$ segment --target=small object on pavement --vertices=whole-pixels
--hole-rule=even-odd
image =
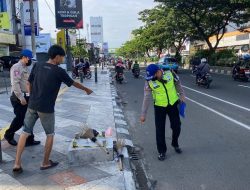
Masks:
[[[100,142],[99,143],[94,134],[94,133],[93,129],[89,128],[85,125],[84,124],[82,132],[80,137],[83,138],[89,139],[93,142],[97,144],[106,154],[109,154],[109,152],[106,148],[105,146],[104,148]]]

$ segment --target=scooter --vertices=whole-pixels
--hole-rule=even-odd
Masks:
[[[203,86],[207,88],[208,89],[209,88],[212,81],[212,78],[210,74],[208,73],[207,72],[204,76],[200,77],[196,77],[196,84],[199,86]]]
[[[120,72],[116,74],[116,81],[120,83],[121,85],[123,80],[124,79],[123,74],[123,73]]]
[[[133,72],[133,74],[135,78],[139,78],[140,74],[140,70],[138,69],[134,69]]]
[[[233,69],[232,74],[232,78],[235,80],[247,81],[246,82],[249,80],[250,76],[250,68],[242,68],[235,66]]]
[[[82,73],[83,77],[83,78],[90,79],[91,79],[92,75],[91,71],[89,70],[91,69],[84,69],[86,70],[82,69],[78,69],[76,72],[76,68],[73,68],[72,73],[72,78],[75,79],[76,79],[76,78],[81,76]]]

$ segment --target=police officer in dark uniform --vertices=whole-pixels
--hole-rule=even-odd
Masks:
[[[10,100],[12,105],[14,109],[15,117],[12,122],[9,129],[6,132],[4,136],[8,143],[14,146],[18,145],[17,144],[16,140],[14,138],[15,132],[19,130],[23,125],[24,120],[27,109],[29,97],[29,94],[27,84],[29,73],[28,66],[30,66],[32,62],[31,60],[33,56],[31,51],[27,49],[26,49],[21,52],[21,56],[19,62],[15,64],[11,67],[10,73],[11,83],[11,95]],[[27,139],[26,146],[29,146],[36,145],[40,144],[40,141],[36,141],[34,140],[34,136],[33,134]]]

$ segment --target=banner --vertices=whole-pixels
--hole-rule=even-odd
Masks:
[[[51,45],[51,35],[48,33],[44,34],[40,34],[39,36],[36,36],[36,52],[39,53],[47,53]]]
[[[24,28],[25,36],[29,36],[31,35],[31,31],[30,14],[30,4],[29,0],[23,0],[23,7],[24,23]],[[35,35],[38,36],[39,34],[38,17],[38,4],[36,0],[33,0],[34,15],[35,31]]]
[[[60,45],[66,52],[66,43],[65,30],[62,30],[58,32],[57,35],[57,44]]]
[[[0,29],[10,29],[11,26],[10,25],[9,13],[7,12],[0,12]]]
[[[78,29],[83,28],[83,24],[82,7],[82,0],[55,0],[55,5],[56,23],[56,28],[74,29]]]

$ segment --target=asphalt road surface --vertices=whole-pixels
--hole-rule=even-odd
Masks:
[[[146,169],[148,174],[152,179],[157,180],[156,190],[250,190],[250,83],[233,81],[231,76],[212,74],[213,80],[210,90],[196,86],[194,82],[195,78],[190,71],[182,70],[179,74],[181,80],[187,97],[186,104],[187,102],[186,118],[182,120],[182,130],[180,138],[180,145],[184,153],[180,155],[176,154],[171,146],[171,131],[169,125],[169,121],[166,122],[166,139],[168,147],[167,158],[164,162],[158,161],[157,156],[153,107],[153,102],[148,113],[146,123],[142,126],[139,121],[143,95],[144,78],[134,79],[130,72],[125,72],[127,83],[121,84],[117,84],[117,88],[125,104],[124,109],[126,117],[131,129],[130,131],[135,145],[141,148]],[[145,71],[140,73],[144,75]]]

